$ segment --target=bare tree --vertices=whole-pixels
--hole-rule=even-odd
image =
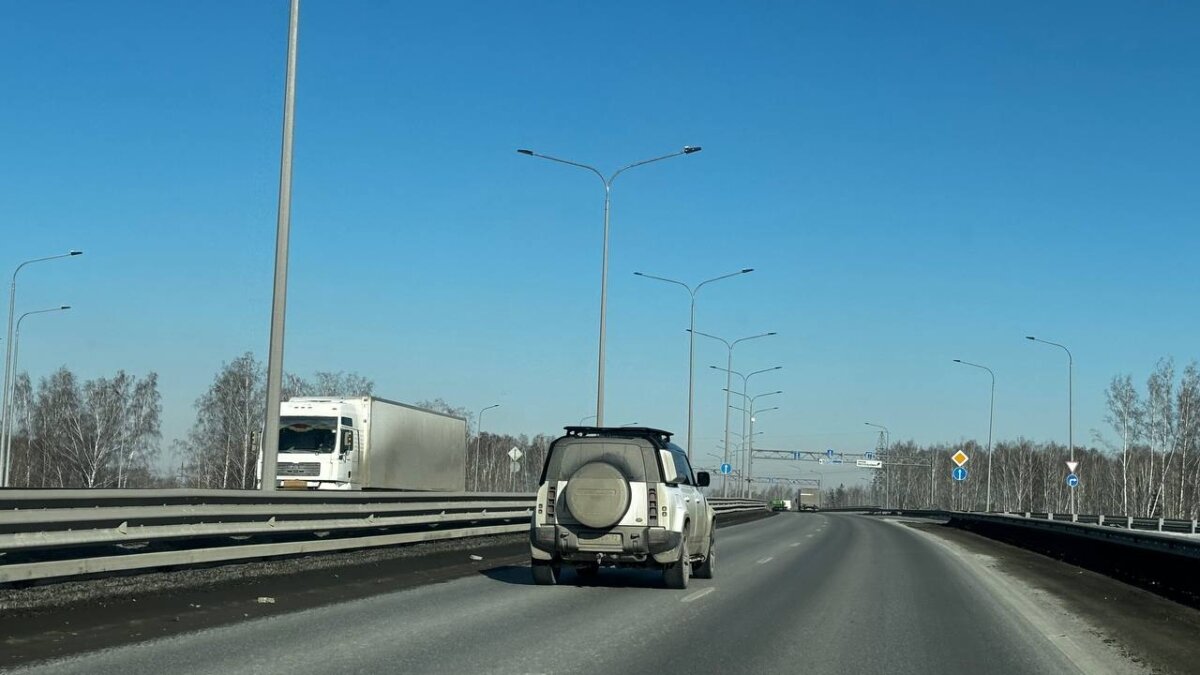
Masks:
[[[1122,472],[1122,514],[1129,514],[1129,457],[1130,447],[1142,427],[1141,419],[1143,410],[1136,390],[1132,384],[1132,379],[1130,375],[1114,376],[1106,392],[1106,402],[1109,411],[1105,419],[1122,438],[1121,462]]]

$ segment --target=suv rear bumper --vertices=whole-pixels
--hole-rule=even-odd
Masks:
[[[663,564],[675,562],[678,558],[683,534],[658,527],[618,526],[605,530],[592,530],[576,526],[549,525],[545,526],[532,526],[530,532],[530,543],[532,558],[540,560],[551,560],[558,559],[566,561],[595,562],[598,555],[605,564],[620,564],[635,565],[653,562]]]

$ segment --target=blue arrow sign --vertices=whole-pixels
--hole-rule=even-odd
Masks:
[[[720,474],[726,475],[731,474],[732,470],[731,464],[727,463],[723,463],[720,467]]]
[[[1079,477],[1076,474],[1072,473],[1066,477],[1066,482],[1069,487],[1073,488],[1077,487],[1080,481]]]
[[[792,459],[795,460],[800,460],[800,455],[801,453],[797,451],[793,451],[792,454]]]
[[[830,448],[831,449],[827,449],[826,454],[828,458],[832,459],[834,455],[834,450]]]
[[[962,481],[967,480],[968,472],[965,468],[961,467],[955,467],[952,472],[952,478],[957,481]]]
[[[870,451],[868,451],[863,453],[863,458],[868,460],[872,460],[876,457],[875,456],[874,452]]]

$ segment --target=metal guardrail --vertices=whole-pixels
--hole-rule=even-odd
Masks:
[[[172,489],[163,490],[0,490],[0,584],[70,576],[104,574],[131,570],[238,561],[277,556],[356,549],[527,531],[534,504],[533,494],[489,493],[356,492],[313,491],[277,492]],[[711,499],[717,515],[767,509],[766,502],[740,499]]]
[[[736,499],[710,498],[708,501],[717,515],[729,513],[748,512],[764,510],[769,510],[769,505],[766,501],[747,499]]]
[[[1078,514],[1074,515],[1049,512],[1024,512],[1020,513],[1004,512],[964,512],[941,510],[906,509],[875,507],[863,507],[855,510],[866,511],[873,514],[885,514],[890,513],[913,517],[948,517],[959,514],[987,516],[1003,516],[1030,520],[1098,526],[1136,531],[1187,534],[1195,535],[1200,534],[1200,519],[1180,519],[1148,518],[1120,515]]]

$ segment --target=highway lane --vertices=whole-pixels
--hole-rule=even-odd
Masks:
[[[719,530],[717,579],[694,581],[685,592],[662,589],[656,572],[605,571],[595,584],[577,585],[569,574],[566,586],[532,587],[525,567],[501,567],[473,577],[82,656],[27,671],[53,673],[364,673],[387,672],[423,673],[778,672],[835,673],[1006,673],[1137,672],[1087,644],[1063,638],[1068,629],[1021,597],[1020,589],[998,585],[981,566],[933,537],[896,523],[848,514],[788,514]]]

